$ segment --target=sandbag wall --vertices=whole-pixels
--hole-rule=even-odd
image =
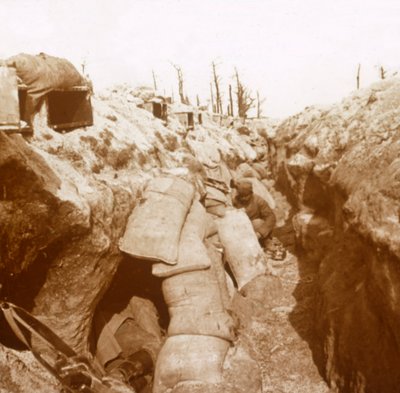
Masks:
[[[204,240],[209,233],[210,219],[205,209],[198,200],[193,185],[179,178],[164,177],[152,180],[146,189],[141,202],[132,213],[124,236],[120,245],[120,249],[132,256],[154,262],[152,269],[153,275],[164,278],[162,286],[163,294],[170,312],[170,323],[168,329],[168,336],[158,356],[155,373],[153,392],[158,393],[172,391],[178,384],[181,392],[190,381],[200,381],[205,385],[222,383],[224,359],[235,337],[233,320],[226,309],[229,300],[222,261],[212,244],[205,245]]]

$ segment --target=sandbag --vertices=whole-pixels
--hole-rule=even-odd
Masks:
[[[168,307],[170,318],[170,322],[168,328],[168,335],[171,336],[183,334],[189,334],[213,336],[232,341],[235,334],[233,320],[225,310],[221,296],[219,282],[213,269],[195,271],[181,274],[169,277],[163,281],[162,288],[164,299]]]
[[[65,89],[77,86],[87,85],[87,83],[81,74],[77,70],[72,63],[65,59],[51,56],[42,53],[36,56],[22,53],[7,59],[7,65],[14,66],[18,76],[27,87],[27,91],[33,101],[35,108],[42,97],[54,89]]]
[[[217,204],[211,206],[207,206],[206,209],[207,213],[211,214],[218,217],[223,217],[225,214],[227,207],[225,204],[221,203],[217,203]]]
[[[236,172],[236,177],[239,178],[244,178],[242,177],[251,178],[256,178],[259,180],[261,180],[261,178],[260,174],[247,163],[242,163],[237,167]]]
[[[211,239],[205,241],[205,246],[206,244],[208,254],[210,257],[212,265],[211,267],[214,271],[219,285],[221,298],[223,305],[225,309],[230,309],[231,305],[231,298],[226,277],[226,273],[222,257],[222,249],[220,252],[211,240]]]
[[[207,180],[212,181],[219,183],[223,186],[228,187],[232,178],[232,176],[229,170],[226,165],[222,160],[221,163],[214,167],[210,167],[206,165],[204,165],[205,173],[206,171]]]
[[[256,170],[260,177],[260,180],[267,178],[268,176],[267,164],[265,162],[264,166],[262,163],[253,163],[252,166],[253,169]]]
[[[213,200],[222,203],[227,203],[227,197],[225,193],[218,189],[214,187],[207,185],[206,188],[206,200]]]
[[[208,223],[208,219],[206,211],[199,201],[195,200],[193,203],[182,230],[179,243],[178,258],[177,264],[172,266],[162,263],[157,263],[152,266],[152,274],[158,277],[169,277],[169,276],[192,271],[206,269],[211,266],[211,262],[205,246],[203,242],[206,232]]]
[[[213,215],[209,213],[206,213],[207,219],[207,224],[206,228],[205,239],[214,235],[218,232],[218,229],[216,223],[215,223]]]
[[[266,273],[266,263],[264,253],[259,243],[250,220],[244,210],[240,209],[229,209],[223,218],[218,221],[218,233],[225,252],[225,257],[228,262],[237,283],[239,290],[250,281],[257,276]]]
[[[157,178],[152,180],[146,189],[143,199],[135,208],[129,218],[126,230],[119,246],[120,250],[134,257],[152,261],[163,262],[169,264],[176,264],[178,259],[178,252],[180,236],[183,226],[194,196],[194,189],[193,185],[180,178]]]
[[[155,370],[153,389],[153,393],[165,393],[176,386],[179,382],[188,381],[199,381],[207,383],[218,383],[222,382],[222,366],[230,344],[226,341],[217,337],[190,335],[177,335],[179,336],[168,337],[161,350],[158,357]]]

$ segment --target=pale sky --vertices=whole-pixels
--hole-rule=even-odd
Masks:
[[[177,97],[176,72],[169,63],[179,64],[184,71],[186,93],[193,102],[198,93],[203,104],[209,99],[209,86],[211,75],[211,63],[214,59],[219,65],[223,84],[225,108],[228,96],[227,84],[232,83],[233,69],[237,67],[245,84],[265,98],[264,115],[280,118],[294,114],[311,105],[318,104],[324,105],[339,101],[355,89],[357,65],[361,62],[361,86],[364,87],[379,79],[379,68],[382,64],[391,73],[400,70],[400,0],[392,0],[150,0],[0,0],[0,59],[22,52],[34,54],[41,52],[70,59],[78,68],[84,59],[96,90],[118,83],[126,82],[132,85],[152,85],[152,69],[156,73],[160,89],[170,95],[173,88]]]

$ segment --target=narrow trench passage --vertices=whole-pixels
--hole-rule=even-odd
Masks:
[[[314,324],[317,290],[317,276],[318,266],[314,263],[310,263],[299,249],[295,246],[295,234],[289,218],[285,225],[275,230],[274,235],[280,240],[287,250],[287,257],[281,261],[269,261],[274,276],[280,280],[268,284],[263,290],[268,300],[261,305],[256,305],[252,315],[246,313],[249,320],[241,330],[242,339],[247,342],[260,366],[262,375],[263,387],[263,393],[325,393],[332,392],[322,377],[323,371],[323,361],[318,339],[315,335]]]
[[[275,281],[266,281],[265,287],[260,291],[267,295],[267,301],[257,304],[260,298],[249,300],[253,296],[247,293],[239,294],[233,299],[232,308],[240,320],[239,337],[259,364],[262,376],[263,393],[326,393],[331,392],[321,375],[323,371],[321,353],[318,340],[315,336],[313,326],[317,285],[316,279],[318,267],[315,263],[309,262],[300,250],[296,249],[294,231],[289,217],[284,226],[275,229],[274,234],[282,243],[287,251],[287,257],[281,261],[269,261]],[[150,263],[127,256],[121,263],[110,287],[96,310],[107,309],[117,312],[122,310],[133,296],[150,300],[157,309],[161,329],[165,334],[169,323],[168,309],[163,298],[161,287],[162,279],[152,276]]]

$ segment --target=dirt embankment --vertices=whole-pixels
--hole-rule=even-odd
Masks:
[[[308,108],[303,112],[286,120],[278,126],[276,139],[270,139],[270,157],[278,186],[298,209],[293,221],[302,251],[299,260],[300,275],[306,276],[312,270],[317,274],[318,288],[316,299],[318,306],[314,321],[316,333],[311,337],[303,337],[308,340],[320,369],[337,392],[397,392],[400,379],[399,360],[400,328],[400,270],[400,82],[397,78],[376,84],[345,99],[339,104],[327,109]]]
[[[151,282],[157,292],[149,293],[149,288],[142,289],[144,279],[151,280],[148,272],[139,271],[136,278],[136,265],[119,251],[118,243],[124,232],[128,217],[142,195],[143,187],[149,179],[164,174],[181,176],[194,183],[203,176],[204,167],[212,168],[221,162],[226,168],[247,160],[253,161],[266,150],[265,140],[255,132],[240,134],[236,129],[220,127],[204,114],[203,125],[196,124],[195,129],[190,131],[184,128],[174,116],[170,116],[167,127],[152,114],[135,106],[136,99],[129,88],[121,86],[93,98],[94,126],[61,134],[47,127],[45,108],[34,120],[34,136],[25,138],[20,135],[0,134],[0,270],[1,296],[38,316],[79,353],[90,356],[89,340],[93,316],[97,307],[107,291],[116,287],[114,279],[119,276],[119,284],[125,285],[116,292],[121,297],[127,290],[138,289],[134,294],[147,297],[156,303],[161,292],[159,279]],[[39,368],[28,353],[19,353],[0,345],[0,366],[4,388],[17,392],[47,391],[58,392],[60,387]],[[0,319],[2,329],[1,344],[16,346],[11,334],[7,333],[6,324]],[[132,267],[129,274],[121,278],[121,268]]]

